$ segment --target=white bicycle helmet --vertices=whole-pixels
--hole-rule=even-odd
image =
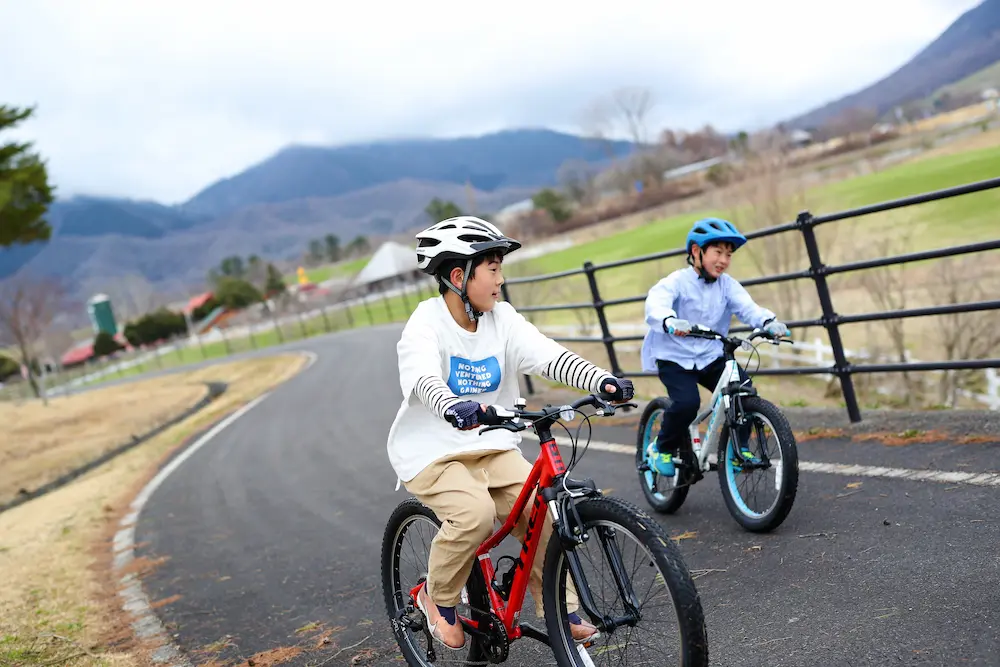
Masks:
[[[467,296],[466,287],[474,258],[485,253],[496,252],[506,255],[521,247],[521,243],[504,235],[495,225],[474,216],[458,216],[435,223],[416,235],[418,242],[416,250],[419,269],[428,274],[437,276],[438,280],[460,296],[472,321],[477,320],[481,313],[472,308]],[[443,261],[461,259],[467,260],[461,289],[457,288],[445,277],[437,275],[438,270]]]
[[[506,236],[493,224],[473,216],[458,216],[438,222],[416,235],[418,242],[416,251],[419,269],[428,274],[434,275],[442,262],[451,259],[471,258],[489,251],[500,251],[503,255],[522,247],[519,242]]]

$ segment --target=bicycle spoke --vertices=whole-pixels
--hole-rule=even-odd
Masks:
[[[609,549],[597,538],[577,547],[595,605],[600,613],[613,617],[624,617],[627,613],[627,606],[622,597],[618,577],[623,575],[638,604],[641,620],[637,626],[622,625],[609,632],[602,632],[601,636],[587,651],[595,665],[673,664],[679,660],[679,636],[673,599],[650,554],[622,526],[606,525],[615,531],[614,536],[607,536]],[[619,568],[608,562],[608,552],[616,552],[620,555]],[[587,530],[594,537],[599,536],[598,526],[588,526]],[[567,569],[565,577],[570,578]]]

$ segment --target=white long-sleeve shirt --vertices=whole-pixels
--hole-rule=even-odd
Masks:
[[[441,296],[422,301],[407,321],[397,346],[400,385],[403,399],[388,435],[387,450],[390,463],[401,481],[409,481],[430,463],[442,457],[468,451],[519,449],[521,435],[500,429],[480,435],[478,428],[461,432],[444,419],[445,410],[460,401],[470,400],[512,408],[519,395],[518,374],[534,374],[543,376],[585,391],[598,392],[602,380],[613,374],[586,361],[543,334],[506,302],[499,302],[480,318],[475,332],[466,331],[456,323]]]
[[[659,281],[649,290],[645,303],[645,321],[648,327],[641,350],[642,368],[646,371],[657,371],[656,359],[669,360],[686,369],[704,368],[723,354],[722,342],[699,338],[681,337],[666,333],[663,324],[666,318],[673,317],[710,328],[724,335],[728,333],[733,314],[746,325],[759,328],[766,320],[776,317],[774,313],[757,305],[743,286],[727,273],[712,283],[706,283],[693,268],[687,267],[675,271]]]

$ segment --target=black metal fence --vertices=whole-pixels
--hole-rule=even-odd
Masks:
[[[827,329],[835,365],[758,369],[758,375],[807,375],[830,374],[838,377],[849,417],[852,422],[862,421],[852,375],[866,373],[937,371],[1000,368],[1000,358],[958,360],[931,362],[872,364],[853,364],[846,356],[839,325],[845,324],[1000,309],[1000,300],[994,300],[851,315],[837,314],[826,276],[855,271],[1000,249],[1000,238],[988,241],[831,266],[824,265],[814,229],[819,225],[968,194],[1000,188],[1000,177],[816,217],[808,211],[801,212],[795,221],[745,234],[751,240],[796,231],[801,232],[809,263],[808,269],[741,281],[745,287],[805,279],[813,279],[821,310],[820,318],[787,322],[789,328],[821,326]],[[510,301],[509,286],[547,281],[585,274],[590,290],[591,302],[517,307],[521,313],[559,310],[594,309],[601,332],[601,337],[552,337],[558,341],[568,343],[604,343],[612,372],[619,377],[656,376],[653,372],[622,370],[614,344],[619,342],[643,340],[643,336],[612,336],[606,312],[609,307],[644,302],[646,295],[606,300],[602,298],[597,279],[599,271],[686,255],[686,250],[681,248],[598,265],[586,261],[582,268],[541,275],[508,279],[503,288],[504,298]],[[733,332],[748,331],[747,326],[732,327]],[[1000,210],[998,210],[996,228],[1000,237]],[[528,392],[534,391],[528,378]]]

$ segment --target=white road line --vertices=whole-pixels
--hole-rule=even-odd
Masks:
[[[187,460],[228,426],[258,405],[270,395],[270,390],[242,406],[219,422],[175,457],[150,480],[131,503],[129,512],[122,520],[113,541],[114,569],[118,572],[134,560],[135,539],[135,527],[141,512],[151,496],[164,481]],[[153,610],[137,575],[129,572],[120,579],[123,587],[120,591],[124,610],[133,616],[132,626],[138,638],[157,642],[159,646],[152,653],[153,663],[165,663],[174,667],[192,667],[192,663],[176,647]],[[319,358],[314,351],[299,351],[308,358],[306,365],[289,380],[311,367]]]
[[[816,462],[799,460],[799,469],[803,471],[851,476],[871,477],[893,479],[902,479],[914,481],[929,481],[953,484],[965,484],[990,487],[1000,487],[1000,474],[992,473],[926,470]],[[630,455],[635,455],[635,446],[593,440],[589,445],[590,449]],[[537,442],[537,437],[532,433],[521,433],[524,439]]]

